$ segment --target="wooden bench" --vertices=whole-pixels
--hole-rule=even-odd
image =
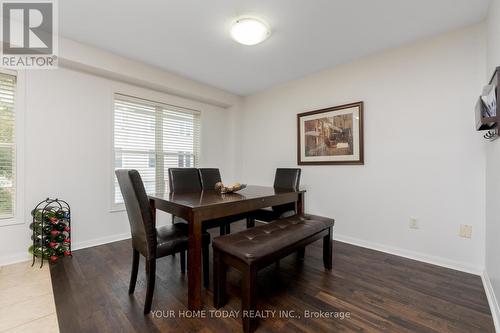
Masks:
[[[255,227],[236,233],[215,238],[213,241],[214,269],[214,306],[218,309],[225,305],[227,301],[226,292],[226,270],[228,265],[242,271],[242,313],[243,329],[245,333],[253,332],[255,328],[255,321],[247,315],[251,310],[255,310],[256,298],[256,278],[258,270],[267,266],[297,251],[301,255],[305,246],[323,237],[323,260],[325,269],[332,270],[332,229],[334,225],[334,219],[311,215],[295,215],[290,217],[278,220],[265,225]]]

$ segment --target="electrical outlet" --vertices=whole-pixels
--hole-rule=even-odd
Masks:
[[[409,227],[412,229],[419,229],[418,221],[416,217],[410,217],[409,222]]]
[[[460,229],[459,236],[463,238],[471,238],[472,232],[472,226],[470,225],[460,225]]]

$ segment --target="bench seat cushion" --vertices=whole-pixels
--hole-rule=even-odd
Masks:
[[[333,226],[335,220],[323,217],[311,215],[296,215],[272,222],[265,225],[255,227],[239,232],[224,236],[214,238],[213,243],[214,248],[232,255],[249,263],[255,261],[272,254],[275,252],[292,245],[315,234]]]

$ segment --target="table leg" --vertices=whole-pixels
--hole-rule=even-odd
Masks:
[[[156,226],[156,204],[155,200],[150,199],[149,202],[150,202],[151,212],[152,212],[154,225]]]
[[[299,192],[298,197],[296,204],[296,213],[300,215],[303,214],[304,214],[304,193],[300,193]]]
[[[296,204],[296,212],[299,216],[300,215],[304,214],[304,193],[299,193],[298,196]],[[303,260],[305,256],[305,246],[297,251],[297,255],[298,259]]]
[[[201,307],[201,260],[202,224],[200,219],[195,216],[194,215],[189,223],[189,240],[188,263],[188,308],[191,310],[199,310]]]

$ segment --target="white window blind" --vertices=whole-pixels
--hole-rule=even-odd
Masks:
[[[11,75],[0,73],[0,219],[11,218],[14,216],[16,201],[15,203],[16,193],[16,156],[15,133],[15,99],[16,77]]]
[[[140,173],[148,194],[168,191],[168,168],[175,167],[197,167],[199,162],[200,132],[200,112],[183,108],[116,94],[114,102],[114,151],[115,169],[136,169]],[[114,204],[121,204],[123,200],[116,178],[114,176]]]

